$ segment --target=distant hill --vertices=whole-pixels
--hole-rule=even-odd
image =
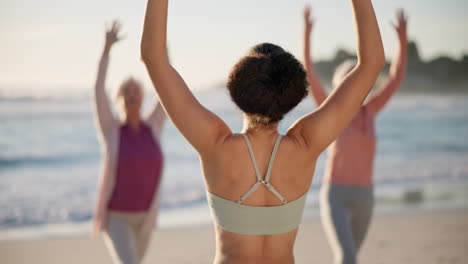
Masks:
[[[406,92],[468,92],[468,55],[464,55],[462,59],[458,60],[444,56],[438,57],[429,61],[421,61],[416,42],[410,42],[408,48],[408,65],[407,74],[404,82],[401,91]],[[340,65],[344,60],[356,58],[355,55],[344,50],[339,49],[333,59],[326,61],[320,61],[315,64],[315,70],[321,80],[327,87],[331,87],[331,82],[335,68]],[[388,62],[382,74],[387,75],[390,65]]]

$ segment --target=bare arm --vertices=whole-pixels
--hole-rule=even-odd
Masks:
[[[153,135],[154,135],[156,140],[159,140],[166,120],[167,118],[161,103],[158,101],[146,119],[146,123],[152,128]]]
[[[404,79],[407,66],[407,17],[402,9],[398,11],[397,18],[397,24],[394,26],[398,36],[399,50],[397,55],[392,62],[389,76],[385,83],[380,88],[369,100],[366,105],[367,107],[372,113],[377,114],[385,105],[400,87]]]
[[[214,145],[222,140],[232,133],[228,126],[217,116],[201,105],[191,92],[179,74],[169,63],[166,45],[168,0],[148,0],[141,46],[142,57],[163,106],[167,114],[178,129],[200,154],[208,154],[214,149]]]
[[[107,217],[107,207],[110,197],[112,193],[115,182],[115,177],[114,177],[108,173],[109,167],[104,167],[102,172],[102,177],[100,178],[98,192],[97,203],[94,214],[93,219],[93,235],[98,235],[101,230],[105,229],[105,225]],[[104,157],[108,159],[109,157],[107,152]]]
[[[111,28],[107,30],[106,35],[106,39],[104,49],[100,60],[99,65],[94,91],[95,104],[96,110],[99,129],[104,138],[105,138],[114,123],[115,123],[116,119],[111,109],[109,99],[105,90],[105,83],[107,75],[110,51],[114,44],[119,41],[118,33],[121,26],[116,22],[114,22]]]
[[[361,106],[362,103],[372,87],[385,63],[384,52],[378,25],[372,5],[371,0],[351,0],[354,16],[357,34],[357,48],[358,62],[356,66],[344,79],[316,111],[302,118],[293,125],[288,133],[292,136],[302,139],[311,151],[315,153],[320,153],[337,137],[353,118]]]
[[[115,43],[119,41],[118,32],[119,34],[120,25],[115,21],[109,30],[106,31],[106,40],[102,56],[100,60],[97,78],[94,91],[96,112],[97,114],[98,125],[102,138],[106,142],[109,134],[117,120],[111,110],[108,96],[105,90],[105,83],[108,66],[109,54],[112,47]],[[105,167],[100,180],[99,185],[97,203],[94,216],[94,221],[93,234],[96,235],[105,227],[107,203],[111,194],[115,179],[109,176],[108,172],[109,168]],[[105,152],[104,154],[104,158],[109,158],[109,153]]]
[[[305,67],[307,72],[307,76],[310,87],[310,91],[313,99],[318,107],[325,101],[328,96],[322,84],[318,78],[315,73],[314,67],[311,56],[310,40],[313,27],[315,21],[310,17],[311,9],[308,5],[304,10],[305,31],[304,34],[304,55]]]

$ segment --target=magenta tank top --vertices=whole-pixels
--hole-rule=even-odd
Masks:
[[[149,210],[155,193],[158,189],[160,183],[163,164],[163,156],[159,145],[153,137],[150,127],[142,123],[139,131],[133,131],[127,124],[120,127],[120,141],[116,171],[116,180],[114,190],[108,205],[108,209],[119,211],[139,212]]]

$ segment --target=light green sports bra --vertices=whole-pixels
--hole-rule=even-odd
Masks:
[[[307,192],[295,201],[288,202],[270,183],[270,177],[273,164],[282,136],[280,134],[276,141],[271,155],[266,174],[264,180],[261,176],[256,161],[250,140],[247,135],[242,134],[246,140],[251,159],[255,170],[257,181],[237,202],[230,201],[209,192],[207,192],[207,197],[215,223],[223,229],[230,232],[242,235],[270,235],[286,233],[298,228],[301,221],[307,195]],[[276,206],[252,206],[241,204],[262,184],[277,197],[283,204]]]

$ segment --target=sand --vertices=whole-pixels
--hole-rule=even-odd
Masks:
[[[468,264],[468,210],[451,210],[449,211],[421,212],[404,213],[389,215],[375,216],[367,238],[359,255],[360,264],[408,263],[425,264],[435,263],[440,264]],[[112,264],[101,237],[94,238],[88,237],[76,237],[0,243],[0,264],[24,263],[43,264],[76,264],[89,263]],[[172,264],[193,263],[212,263],[214,252],[214,232],[212,227],[201,227],[197,228],[162,230],[155,233],[144,263],[168,263]],[[298,235],[295,249],[296,263],[332,263],[332,256],[319,220],[307,220],[302,224]]]

